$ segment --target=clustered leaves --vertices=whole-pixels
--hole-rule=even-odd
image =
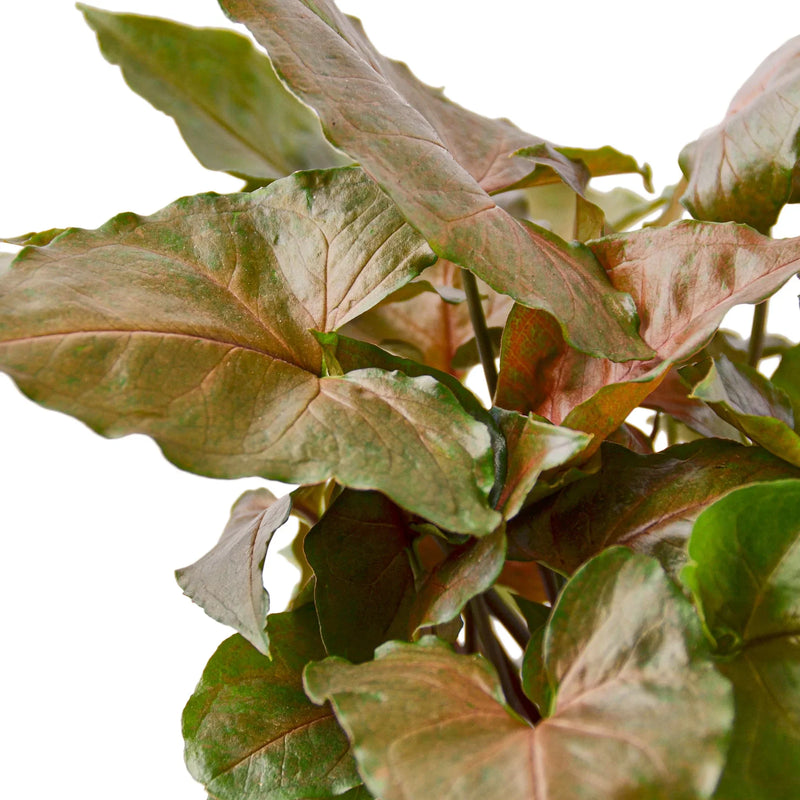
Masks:
[[[800,346],[755,327],[749,343],[718,329],[726,312],[738,303],[763,303],[800,269],[800,238],[773,240],[768,234],[784,204],[800,201],[800,36],[770,55],[734,99],[725,119],[681,152],[682,181],[652,200],[623,188],[602,194],[590,185],[594,177],[634,172],[652,192],[650,168],[608,146],[594,150],[560,146],[465,110],[374,49],[360,25],[326,0],[220,0],[227,15],[247,26],[267,54],[241,35],[80,6],[109,61],[118,64],[131,87],[173,118],[201,163],[244,179],[240,194],[183,197],[149,218],[122,213],[97,230],[52,230],[8,240],[25,246],[11,266],[0,265],[0,366],[32,400],[78,417],[103,436],[148,433],[177,467],[218,478],[256,476],[299,484],[282,499],[263,489],[240,497],[216,547],[176,575],[183,592],[236,633],[213,654],[183,715],[187,766],[219,800],[342,798],[357,800],[624,798],[751,800],[800,796],[800,475]],[[297,527],[292,551],[303,574],[288,611],[271,614],[261,575],[272,537],[291,517]],[[488,410],[461,381],[479,361],[493,396]],[[655,412],[648,434],[626,421],[639,406]],[[764,355],[780,357],[771,379],[758,369]],[[695,219],[680,220],[682,202]]]

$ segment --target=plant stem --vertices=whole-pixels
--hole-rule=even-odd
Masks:
[[[554,572],[544,565],[537,563],[538,570],[551,608],[554,607],[561,587],[559,577]]]
[[[497,671],[506,701],[520,716],[531,721],[528,705],[532,705],[522,692],[521,683],[513,665],[494,634],[492,629],[487,604],[482,596],[476,596],[469,602],[481,652],[493,665]]]
[[[764,348],[765,332],[768,309],[768,300],[765,300],[755,306],[749,343],[747,361],[750,366],[756,368],[762,357]]]
[[[661,412],[656,410],[652,426],[652,429],[648,437],[651,444],[654,444],[660,430],[661,422]]]
[[[472,326],[475,333],[477,347],[484,373],[490,396],[493,398],[496,392],[498,376],[494,358],[494,352],[481,302],[476,279],[474,275],[466,269],[461,270],[462,283],[466,296]]]
[[[527,627],[521,617],[508,607],[495,589],[490,589],[483,595],[490,612],[504,627],[520,647],[524,650],[530,639],[530,634]]]

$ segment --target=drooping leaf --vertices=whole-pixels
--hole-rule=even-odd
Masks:
[[[588,435],[538,421],[531,416],[527,417],[500,409],[494,409],[508,447],[508,462],[506,478],[496,505],[506,519],[512,518],[519,512],[540,474],[544,471],[564,464],[586,447],[591,439]]]
[[[745,223],[766,234],[774,224],[785,203],[800,201],[794,180],[800,153],[800,35],[788,41],[766,59],[735,95],[722,122],[704,133],[698,140],[686,146],[680,154],[679,163],[690,183],[681,200],[695,218],[721,222],[731,221]]]
[[[272,659],[263,656],[238,634],[226,640],[212,657],[183,713],[186,764],[193,777],[207,788],[211,796],[220,800],[296,800],[300,798],[330,798],[361,784],[346,737],[338,725],[329,706],[314,706],[304,694],[301,676],[304,665],[325,655],[319,636],[313,604],[295,611],[269,616]]]
[[[268,58],[241,35],[230,30],[200,29],[157,18],[113,13],[78,4],[88,23],[97,35],[101,49],[108,62],[119,65],[129,86],[160,110],[173,117],[192,152],[205,167],[256,179],[275,179],[299,170],[340,166],[349,160],[326,142],[316,115],[286,90],[276,76]]]
[[[692,396],[703,401],[724,420],[741,431],[758,444],[794,465],[800,468],[800,438],[794,429],[794,416],[790,401],[783,391],[778,388],[756,370],[745,364],[737,364],[722,356],[712,362],[706,375],[693,389]]]
[[[723,656],[718,667],[734,684],[737,714],[727,763],[715,797],[719,800],[769,800],[800,795],[800,773],[794,768],[800,748],[800,534],[800,481],[792,480],[747,487],[732,493],[705,511],[696,522],[689,545],[690,563],[680,575],[695,597],[709,631]]]
[[[487,496],[495,480],[489,430],[466,413],[450,390],[429,377],[413,378],[376,369],[356,370],[339,377],[323,377],[323,350],[311,330],[332,330],[376,302],[431,262],[430,250],[376,186],[357,169],[295,174],[253,194],[186,197],[149,218],[123,214],[96,231],[69,230],[44,248],[27,248],[3,277],[0,289],[0,365],[32,399],[80,418],[97,431],[113,437],[136,431],[155,437],[167,457],[182,468],[218,477],[254,475],[297,483],[315,483],[334,476],[341,484],[382,490],[396,502],[454,531],[485,533],[495,528],[500,516],[489,507]]]
[[[274,533],[288,519],[292,506],[290,495],[277,500],[268,489],[247,492],[233,505],[230,518],[217,545],[198,561],[190,566],[176,571],[177,582],[186,594],[216,620],[234,628],[257,649],[265,655],[269,655],[269,638],[265,627],[269,606],[269,597],[263,586],[262,579],[263,569],[269,543]]]
[[[502,528],[492,534],[453,548],[450,553],[429,564],[421,563],[414,570],[410,558],[415,538],[408,515],[379,493],[345,490],[307,536],[305,542],[306,554],[315,574],[315,598],[322,636],[328,652],[358,662],[369,660],[378,646],[391,639],[411,640],[420,628],[445,624],[455,619],[469,600],[489,588],[497,577],[505,559],[505,538]]]
[[[222,0],[222,6],[234,20],[245,23],[269,52],[275,66],[289,86],[319,113],[328,139],[355,158],[395,201],[405,217],[422,233],[439,256],[471,270],[494,289],[532,307],[544,309],[558,319],[568,340],[581,350],[619,360],[648,357],[650,352],[637,337],[635,315],[628,295],[613,291],[589,250],[571,246],[535,226],[521,224],[496,205],[486,193],[513,183],[524,160],[506,157],[522,146],[540,144],[542,140],[522,133],[507,121],[489,121],[448,102],[441,93],[418,82],[404,65],[385,59],[373,48],[357,20],[342,15],[330,0]]]
[[[558,571],[569,574],[598,552],[614,545],[625,545],[638,552],[656,556],[673,572],[684,563],[686,542],[695,519],[703,509],[731,490],[747,484],[799,476],[800,471],[760,448],[746,447],[731,441],[705,439],[672,447],[653,455],[639,455],[616,445],[606,444],[601,449],[603,465],[599,472],[569,485],[560,492],[527,509],[508,524],[509,559],[542,561]]]
[[[515,184],[513,188],[540,186],[562,181],[574,190],[582,193],[586,188],[589,178],[634,173],[641,174],[646,189],[652,193],[652,173],[648,164],[640,165],[632,156],[625,154],[610,146],[591,149],[556,146],[555,151],[583,168],[583,172],[576,168],[574,174],[569,174],[561,162],[552,163],[552,156],[541,144],[521,148],[514,155],[537,162],[537,167],[529,174]]]
[[[637,795],[675,800],[710,796],[721,768],[731,709],[729,686],[712,670],[694,610],[653,561],[617,550],[599,557],[568,585],[549,623],[545,641],[545,664],[554,694],[553,712],[534,729],[506,710],[495,673],[481,657],[457,655],[430,637],[415,645],[390,643],[379,649],[375,661],[355,666],[335,657],[309,666],[304,675],[306,691],[317,703],[329,699],[352,744],[367,787],[384,800],[420,800],[450,796],[465,800],[540,800],[582,796],[615,799]]]
[[[670,364],[683,361],[706,344],[729,309],[740,303],[756,303],[773,293],[800,268],[800,239],[771,240],[741,225],[722,225],[684,221],[665,228],[649,228],[593,241],[590,245],[616,287],[633,295],[642,321],[641,334],[657,353],[656,359],[619,364],[581,354],[565,343],[558,328],[539,311],[518,306],[512,309],[504,335],[496,404],[526,414],[533,411],[555,423],[596,434],[597,442],[622,423],[629,413],[655,389]]]
[[[457,375],[463,366],[453,364],[464,345],[475,339],[466,303],[455,304],[448,302],[437,294],[426,292],[400,302],[377,305],[343,327],[341,332],[345,335],[376,344],[397,354],[415,359],[438,370]],[[513,302],[508,296],[497,293],[481,282],[479,290],[483,298],[484,315],[490,328],[500,329],[504,326]],[[425,271],[424,277],[435,285],[461,292],[461,269],[450,262],[441,259]],[[405,286],[413,286],[416,281]]]

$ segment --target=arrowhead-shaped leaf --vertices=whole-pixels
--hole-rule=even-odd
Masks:
[[[314,706],[304,694],[301,676],[306,663],[324,656],[312,603],[296,611],[270,616],[269,625],[272,633],[271,658],[262,655],[238,634],[226,640],[213,655],[183,713],[186,764],[192,776],[206,787],[216,800],[296,800],[300,798],[330,798],[360,784],[347,740],[328,706]]]
[[[774,225],[783,206],[787,203],[800,201],[794,183],[800,152],[800,35],[787,42],[765,60],[735,95],[722,122],[704,133],[680,153],[679,163],[690,184],[681,200],[695,218],[721,222],[731,221],[745,223],[765,233]]]
[[[755,303],[769,296],[800,269],[800,239],[771,240],[743,226],[684,221],[665,228],[650,228],[596,240],[590,245],[616,287],[633,295],[642,321],[641,334],[657,353],[656,359],[619,364],[590,357],[566,345],[557,327],[540,312],[517,306],[511,312],[502,345],[500,375],[495,404],[524,413],[536,412],[553,422],[596,434],[597,442],[620,425],[631,410],[656,388],[669,365],[684,360],[706,344],[728,310],[739,303]]]
[[[500,409],[494,409],[507,444],[508,458],[506,478],[496,506],[507,520],[514,517],[521,509],[528,495],[542,472],[562,465],[585,449],[591,439],[588,435],[566,428],[562,428],[538,421],[531,416],[527,417]]]
[[[770,800],[800,796],[800,772],[794,768],[800,748],[800,534],[800,481],[792,480],[742,488],[724,498],[703,513],[695,525],[689,545],[691,564],[680,574],[695,596],[709,631],[723,656],[719,663],[720,670],[734,683],[736,704],[736,719],[726,767],[716,797],[720,800]]]
[[[712,792],[723,762],[725,740],[731,717],[730,690],[709,663],[699,623],[691,607],[655,562],[617,549],[594,560],[566,587],[547,627],[544,662],[555,694],[553,713],[533,729],[507,710],[495,673],[482,658],[456,655],[436,640],[424,639],[417,645],[390,643],[379,649],[374,662],[355,666],[336,658],[307,666],[304,679],[307,692],[317,703],[329,699],[350,739],[367,787],[384,800],[423,800],[450,795],[465,800],[546,800],[569,797],[630,798],[634,790],[654,798],[707,798]]]
[[[234,628],[262,653],[269,654],[269,638],[265,628],[269,607],[269,597],[263,586],[262,579],[263,569],[269,543],[276,530],[288,519],[292,506],[291,497],[275,498],[268,489],[246,492],[233,506],[230,518],[216,546],[198,561],[190,566],[176,571],[177,582],[186,594],[216,620]]]
[[[614,545],[625,545],[639,552],[656,556],[673,571],[685,562],[685,546],[694,521],[703,509],[731,490],[750,483],[800,476],[800,471],[760,448],[748,447],[730,441],[705,439],[672,447],[656,454],[638,455],[616,445],[606,444],[601,450],[603,465],[600,471],[568,486],[560,492],[529,508],[508,524],[509,559],[542,561],[561,572],[569,574],[598,552]]]
[[[112,63],[119,65],[129,86],[160,110],[173,117],[192,152],[205,167],[257,179],[276,179],[298,170],[339,166],[348,162],[345,156],[332,148],[323,135],[317,116],[283,87],[266,56],[255,49],[248,39],[232,31],[195,28],[156,18],[112,13],[78,4],[88,23],[96,33],[104,56]]]
[[[466,302],[449,303],[436,293],[425,292],[400,302],[383,303],[373,308],[346,325],[342,330],[343,334],[367,341],[403,355],[409,356],[436,369],[453,374],[464,367],[457,360],[466,344],[475,338]],[[498,294],[482,283],[480,290],[485,318],[490,328],[500,329],[504,326],[513,302],[507,295]],[[450,289],[461,290],[461,269],[450,262],[441,259],[425,271],[424,277],[435,286]]]
[[[784,392],[756,370],[745,364],[737,364],[722,356],[711,364],[706,375],[694,388],[692,396],[703,401],[724,420],[741,431],[756,443],[794,465],[800,468],[800,438],[794,429],[795,425],[792,405]]]
[[[323,640],[329,653],[345,657],[354,663],[369,660],[377,647],[390,639],[411,639],[421,627],[440,625],[455,620],[469,600],[489,588],[497,577],[505,559],[505,538],[502,528],[492,534],[453,548],[448,556],[431,565],[419,564],[413,570],[411,562],[415,536],[407,514],[379,493],[345,490],[305,538],[305,552],[315,574],[315,598]]]
[[[376,369],[359,369],[339,377],[323,377],[323,350],[310,329],[325,331],[341,325],[391,292],[432,261],[430,250],[377,187],[356,168],[325,172],[297,173],[253,194],[186,197],[149,218],[123,214],[96,231],[69,230],[44,248],[26,248],[0,283],[0,365],[32,399],[80,418],[96,430],[112,437],[138,431],[155,437],[168,458],[182,468],[219,477],[254,475],[297,483],[315,483],[333,476],[342,484],[383,491],[401,505],[453,531],[485,533],[496,528],[500,516],[489,508],[487,497],[495,479],[489,430],[466,413],[450,390],[429,377],[412,378]]]
[[[649,352],[636,335],[637,320],[628,296],[613,290],[589,250],[566,245],[561,239],[534,226],[521,224],[492,202],[487,192],[507,186],[528,169],[524,159],[507,158],[522,146],[540,144],[542,140],[526,135],[505,120],[489,121],[448,102],[441,93],[417,81],[405,65],[383,58],[371,45],[357,20],[344,16],[330,0],[222,0],[223,7],[232,18],[247,25],[266,48],[286,84],[319,113],[328,139],[355,158],[390,195],[408,220],[424,235],[439,256],[471,270],[487,284],[527,305],[546,310],[558,319],[568,340],[581,350],[619,360],[648,357]]]

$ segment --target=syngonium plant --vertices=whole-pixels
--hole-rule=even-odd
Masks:
[[[282,499],[261,488],[240,498],[215,549],[176,575],[181,588],[210,615],[237,630],[212,657],[183,715],[187,765],[213,799],[324,798],[553,800],[557,798],[706,798],[754,800],[800,795],[800,349],[783,338],[764,334],[764,302],[800,268],[800,238],[774,240],[768,235],[784,204],[800,201],[800,36],[767,58],[734,99],[725,119],[680,153],[683,180],[655,200],[621,189],[601,194],[589,184],[597,176],[639,172],[649,191],[650,169],[616,150],[563,147],[467,111],[375,51],[358,23],[326,0],[220,0],[227,15],[247,26],[266,53],[237,33],[81,7],[107,59],[120,66],[131,87],[173,118],[200,162],[246,181],[239,194],[186,196],[150,217],[122,213],[97,230],[53,230],[12,240],[26,246],[0,277],[0,365],[32,400],[75,416],[105,436],[148,433],[176,466],[216,478],[258,476],[299,485]],[[292,515],[298,522],[293,551],[303,574],[288,611],[271,615],[261,572],[272,536]],[[727,310],[739,303],[759,303],[749,342],[718,329]],[[488,409],[461,382],[473,364],[481,363],[493,402]],[[655,411],[648,434],[626,421],[637,406]],[[781,357],[771,379],[757,370],[764,354]],[[660,430],[669,446],[653,450]]]

